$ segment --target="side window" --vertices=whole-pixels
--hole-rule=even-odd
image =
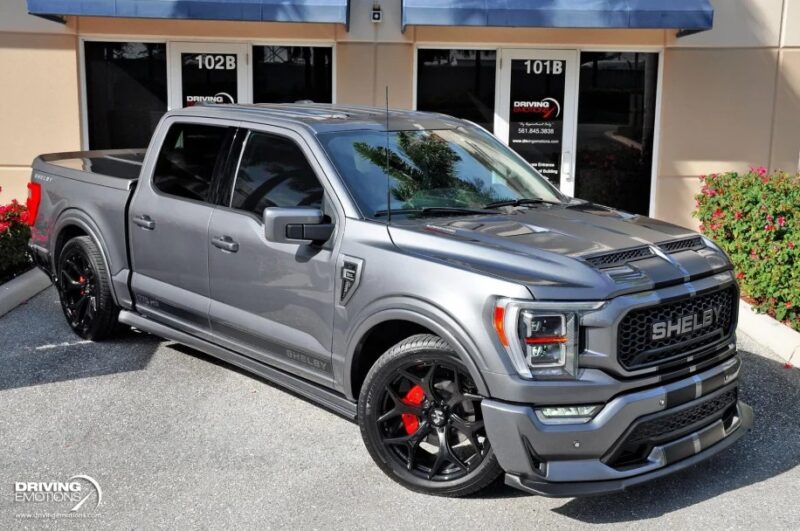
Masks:
[[[158,157],[153,179],[154,186],[161,192],[179,197],[203,201],[209,201],[214,170],[229,128],[196,124],[174,124],[168,132]]]
[[[231,207],[251,212],[261,218],[265,207],[289,207],[310,206],[321,207],[324,191],[313,170],[302,151],[292,140],[275,135],[253,132],[247,139],[235,181],[231,203]]]

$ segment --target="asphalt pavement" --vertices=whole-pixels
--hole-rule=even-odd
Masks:
[[[457,500],[424,496],[406,490],[387,478],[371,461],[361,441],[357,425],[277,387],[191,349],[144,334],[126,332],[115,340],[102,343],[81,342],[66,326],[53,287],[0,319],[0,529],[81,528],[122,529],[185,528],[402,529],[521,529],[605,527],[680,529],[754,528],[800,530],[800,370],[787,368],[746,337],[739,337],[743,360],[741,397],[755,408],[754,431],[727,451],[687,471],[617,495],[578,499],[549,499],[520,493],[500,484],[479,495]],[[25,497],[16,483],[67,482],[76,475],[90,476],[102,490],[102,503],[96,506],[97,494],[86,480],[76,479],[88,501],[71,514],[72,501],[53,495],[40,503]]]

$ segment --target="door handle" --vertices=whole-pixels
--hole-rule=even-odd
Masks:
[[[149,230],[153,230],[155,227],[155,221],[147,215],[143,215],[139,216],[135,216],[132,221],[137,225],[144,229]]]
[[[226,236],[212,238],[212,245],[220,249],[234,253],[238,251],[240,245],[231,238],[232,237]]]
[[[562,161],[561,170],[562,174],[565,178],[565,182],[570,183],[574,182],[574,174],[572,166],[572,153],[568,151],[562,152]]]

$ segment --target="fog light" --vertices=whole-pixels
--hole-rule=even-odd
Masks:
[[[602,407],[601,405],[583,405],[579,406],[546,407],[536,408],[535,412],[539,420],[545,424],[579,424],[588,423]]]

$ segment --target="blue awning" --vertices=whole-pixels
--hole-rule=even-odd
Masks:
[[[349,0],[28,0],[27,4],[29,13],[42,16],[61,16],[65,15],[173,19],[297,22],[334,23],[348,24]]]
[[[409,25],[517,27],[570,28],[652,28],[700,31],[712,29],[714,12],[709,0],[476,0],[403,0],[402,15],[403,28]]]

